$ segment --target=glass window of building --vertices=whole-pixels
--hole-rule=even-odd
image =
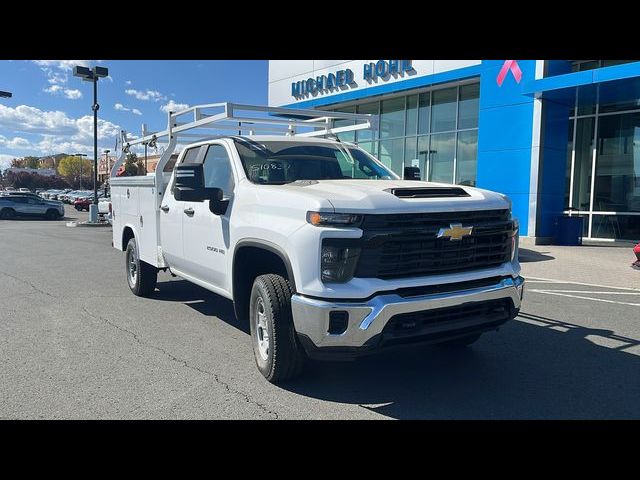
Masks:
[[[479,106],[479,83],[475,83],[470,85],[464,85],[460,87],[459,114],[458,128],[461,129],[478,128]]]
[[[379,147],[379,151],[377,156],[380,161],[396,173],[402,176],[404,160],[403,153],[404,145],[404,141],[403,137],[398,139],[380,141]]]
[[[336,107],[340,111],[379,115],[379,127],[378,131],[366,130],[358,131],[355,135],[355,141],[360,147],[377,157],[401,177],[405,166],[419,166],[422,179],[427,180],[476,186],[479,101],[479,82],[458,86],[429,90],[388,98]],[[346,135],[340,134],[341,138],[346,140]],[[334,125],[343,125],[336,121]]]
[[[476,186],[477,158],[478,130],[458,131],[456,163],[456,184],[471,186]]]
[[[431,132],[441,132],[452,131],[456,129],[457,97],[457,88],[449,88],[447,89],[432,91],[433,102],[431,116]]]
[[[362,114],[379,115],[379,102],[371,102],[357,105],[357,113]],[[365,129],[356,132],[357,138],[357,143],[371,141],[377,139],[376,132],[370,129]]]
[[[406,97],[406,130],[405,135],[410,136],[417,134],[418,116],[418,95],[413,95]]]
[[[429,163],[429,177],[431,181],[436,182],[453,183],[453,174],[456,134],[454,133],[444,133],[431,136]]]
[[[388,100],[384,100],[381,102],[380,125],[380,139],[402,137],[405,133],[405,97],[397,97]]]
[[[430,129],[431,100],[431,92],[424,92],[419,95],[418,123],[418,134],[424,134],[429,133]]]

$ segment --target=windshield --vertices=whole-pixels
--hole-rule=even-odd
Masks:
[[[235,139],[237,149],[248,178],[252,183],[267,184],[284,184],[302,180],[370,179],[374,180],[385,179],[398,179],[399,177],[374,158],[361,150],[353,147],[314,143],[296,143],[284,141],[273,141],[259,142],[243,139]]]

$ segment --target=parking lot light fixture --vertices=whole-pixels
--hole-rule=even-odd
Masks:
[[[5,91],[0,91],[0,97],[5,98],[11,98],[13,93]]]
[[[108,69],[105,67],[95,66],[91,69],[83,66],[75,66],[73,69],[73,75],[80,78],[84,81],[93,82],[93,103],[92,108],[94,116],[94,166],[93,170],[94,190],[94,197],[92,206],[90,206],[90,223],[96,223],[98,215],[97,183],[98,161],[98,149],[97,145],[98,139],[98,130],[97,125],[99,105],[97,98],[97,83],[100,78],[108,77]]]

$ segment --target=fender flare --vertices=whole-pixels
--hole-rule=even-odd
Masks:
[[[296,287],[295,278],[291,262],[285,250],[278,245],[266,240],[253,238],[245,238],[236,242],[233,256],[232,265],[232,277],[235,277],[235,269],[233,265],[235,265],[237,252],[243,247],[247,246],[252,247],[261,248],[277,255],[283,262],[292,287],[294,291],[297,291]],[[234,284],[234,278],[232,278],[232,287]]]

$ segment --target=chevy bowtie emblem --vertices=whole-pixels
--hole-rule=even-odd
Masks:
[[[473,226],[464,227],[459,222],[454,224],[450,224],[450,228],[441,228],[437,234],[437,238],[443,238],[447,237],[451,240],[461,240],[465,236],[472,235]]]

